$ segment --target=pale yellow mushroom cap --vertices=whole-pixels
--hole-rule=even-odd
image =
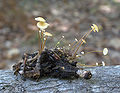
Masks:
[[[42,33],[46,36],[52,36],[52,34],[48,32],[47,32]]]
[[[96,25],[94,23],[91,27],[94,32],[99,32],[98,26]]]
[[[34,19],[37,21],[43,22],[47,22],[46,21],[45,19],[41,17],[38,17]]]
[[[42,30],[46,29],[49,25],[50,24],[40,21],[42,22],[38,22],[37,25],[37,27],[41,29]]]

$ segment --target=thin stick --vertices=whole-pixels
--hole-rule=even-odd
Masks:
[[[35,57],[30,60],[31,62],[32,60],[31,64],[32,63],[39,57],[38,53]]]
[[[24,54],[25,57],[24,62],[23,72],[25,72],[25,70],[27,59],[27,54]]]
[[[56,53],[53,51],[54,54],[60,59],[60,58],[57,53]]]

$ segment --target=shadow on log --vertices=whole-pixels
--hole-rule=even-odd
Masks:
[[[13,73],[13,71],[7,70],[5,71],[1,70],[0,73],[0,93],[120,93],[120,66],[108,66],[104,67],[100,67],[88,68],[86,69],[89,70],[92,72],[93,76],[90,80],[86,80],[81,78],[70,80],[62,80],[54,78],[43,78],[38,82],[37,82],[30,80],[23,81],[20,77],[21,76],[16,77]]]

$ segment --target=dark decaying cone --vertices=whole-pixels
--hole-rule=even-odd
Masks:
[[[18,73],[24,77],[25,78],[40,79],[38,78],[45,77],[54,77],[59,78],[70,79],[82,77],[86,79],[90,79],[92,76],[91,72],[89,71],[80,70],[80,69],[76,67],[77,62],[74,61],[70,62],[72,61],[68,58],[72,55],[70,55],[69,51],[65,51],[60,49],[53,49],[51,50],[45,49],[41,54],[39,57],[38,52],[36,52],[32,54],[27,54],[27,53],[23,55],[23,57],[21,61],[13,66],[14,74],[17,75],[18,75]]]

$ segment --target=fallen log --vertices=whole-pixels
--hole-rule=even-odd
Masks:
[[[103,66],[105,67],[101,67],[87,68],[87,70],[90,70],[93,75],[93,77],[91,79],[87,80],[81,78],[70,80],[66,80],[55,78],[42,78],[37,82],[33,80],[26,79],[25,81],[20,78],[22,77],[18,76],[15,76],[11,70],[0,70],[0,93],[120,93],[120,66]]]

